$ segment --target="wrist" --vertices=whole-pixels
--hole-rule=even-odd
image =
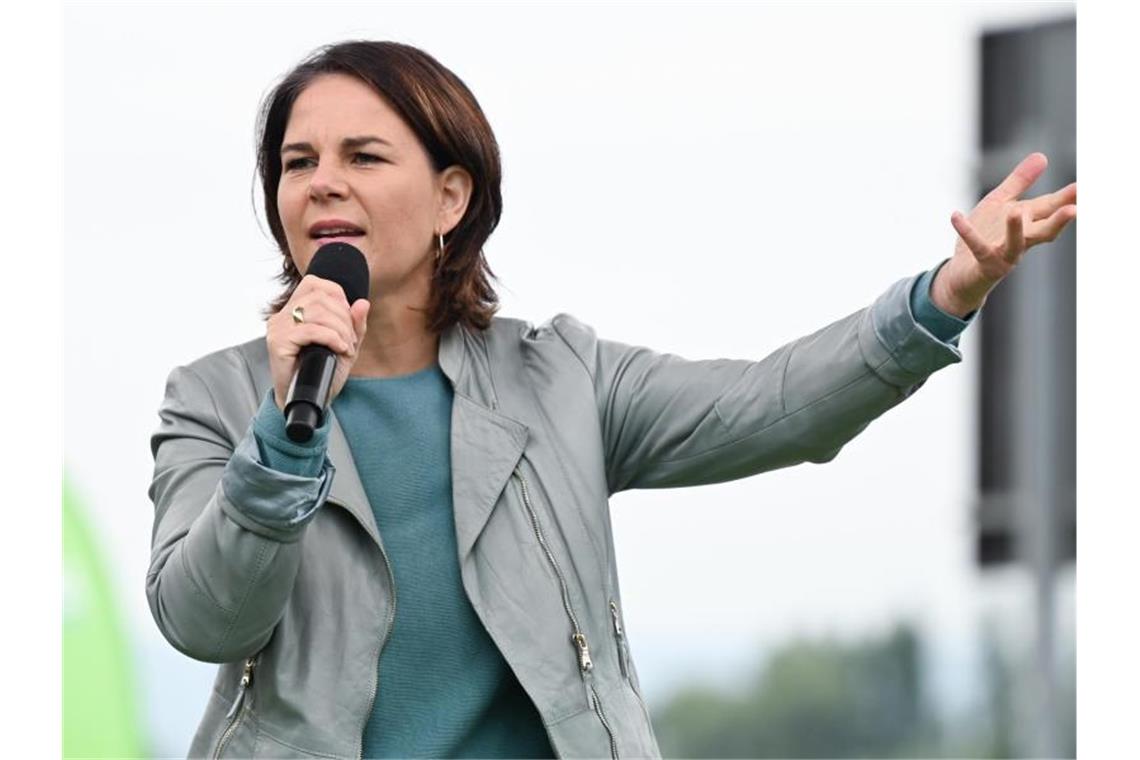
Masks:
[[[947,272],[952,262],[948,262],[945,266],[941,267],[930,287],[930,299],[936,307],[946,313],[961,319],[981,308],[985,301],[988,289],[980,289],[974,293],[963,293],[953,290],[950,286]]]

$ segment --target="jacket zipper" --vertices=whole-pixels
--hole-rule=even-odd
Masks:
[[[619,756],[614,733],[603,712],[600,700],[591,682],[590,687],[592,706],[608,735],[612,760],[619,760]]]
[[[623,630],[621,625],[617,605],[612,598],[609,602],[615,636],[618,647],[618,658],[622,676],[628,680],[629,676],[627,667],[623,637]]]
[[[513,473],[519,480],[524,504],[537,539],[558,579],[563,605],[572,625],[571,642],[576,649],[580,673],[587,686],[592,708],[597,715],[608,735],[611,752],[611,757],[615,760],[619,757],[614,733],[602,709],[601,702],[593,685],[592,673],[593,665],[586,636],[581,630],[576,616],[573,611],[570,601],[567,582],[543,534],[534,508],[530,500],[528,486],[520,468],[516,467]]]
[[[215,759],[220,758],[224,749],[240,722],[243,715],[240,711],[244,703],[247,692],[251,684],[255,662],[256,655],[245,660],[243,671],[239,684],[239,692],[226,716],[231,721],[220,738],[218,746],[213,756]]]
[[[379,658],[390,635],[394,618],[396,602],[396,588],[389,560],[382,547],[381,552],[389,578],[392,590],[392,602],[390,606],[385,626],[384,634],[372,660],[375,665],[372,669],[371,680],[370,698],[360,730],[360,743],[357,755],[357,760],[363,760],[363,733],[366,727],[374,705],[377,687]]]
[[[628,646],[621,623],[620,612],[615,600],[610,599],[610,607],[614,630],[617,641],[619,662],[623,674],[641,705],[647,721],[651,722],[648,709],[640,693],[633,683],[628,666]]]

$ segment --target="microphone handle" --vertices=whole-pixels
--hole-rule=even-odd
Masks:
[[[336,357],[331,350],[320,344],[309,344],[300,351],[296,371],[288,389],[284,411],[286,419],[286,433],[293,442],[304,443],[312,438],[314,430],[322,426],[327,412],[332,383],[337,363]]]

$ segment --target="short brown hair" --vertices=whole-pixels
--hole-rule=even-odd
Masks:
[[[429,330],[437,334],[458,321],[475,329],[486,329],[498,307],[498,297],[490,282],[494,277],[481,248],[499,222],[502,213],[500,156],[495,136],[475,97],[460,78],[427,53],[409,45],[388,41],[348,41],[321,47],[287,74],[264,100],[259,111],[257,161],[269,226],[283,256],[282,271],[276,277],[286,288],[262,312],[265,320],[284,307],[302,278],[290,255],[277,204],[277,191],[282,171],[280,150],[293,103],[307,85],[319,74],[340,73],[352,75],[375,89],[400,116],[423,145],[437,173],[457,164],[473,177],[472,194],[462,219],[444,238],[444,263],[435,271],[427,312]]]

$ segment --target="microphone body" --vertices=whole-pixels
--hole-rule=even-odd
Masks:
[[[323,425],[328,412],[332,387],[338,359],[334,352],[322,344],[309,344],[300,349],[295,370],[287,392],[284,410],[287,436],[294,441],[303,444],[311,439],[315,430]],[[318,249],[306,273],[337,283],[343,290],[350,307],[358,298],[369,298],[370,281],[367,260],[360,250],[348,243],[337,241],[325,245]]]
[[[284,410],[287,436],[295,442],[306,442],[310,440],[315,430],[323,425],[329,402],[331,387],[337,363],[336,355],[324,345],[311,344],[304,347],[299,354],[297,368],[289,387]]]

